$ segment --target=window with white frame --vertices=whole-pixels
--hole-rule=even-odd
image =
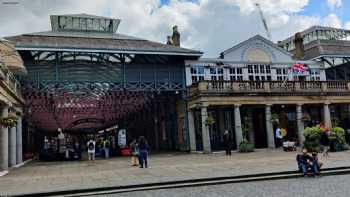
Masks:
[[[262,81],[270,81],[271,79],[271,69],[270,65],[248,65],[248,75],[249,80]]]
[[[243,79],[243,69],[241,68],[234,67],[230,67],[229,70],[229,77],[231,81],[242,81]]]
[[[198,67],[191,67],[191,75],[192,83],[198,82],[199,81],[204,80],[204,67],[196,66]]]
[[[215,67],[211,67],[210,70],[210,74],[211,80],[224,80],[223,75],[223,68]]]
[[[277,68],[276,70],[277,80],[280,81],[284,81],[288,79],[288,68]]]
[[[310,80],[313,81],[320,81],[320,77],[321,79],[320,74],[320,69],[316,68],[317,69],[310,69]]]

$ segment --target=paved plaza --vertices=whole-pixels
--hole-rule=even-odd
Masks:
[[[296,152],[283,152],[278,149],[273,150],[258,150],[257,152],[245,154],[235,153],[230,157],[225,156],[224,153],[204,154],[194,154],[178,153],[158,154],[150,156],[150,168],[146,169],[142,169],[130,166],[130,159],[127,157],[120,157],[107,160],[97,160],[92,164],[86,161],[76,162],[31,162],[22,167],[13,169],[6,176],[0,177],[0,195],[6,195],[39,192],[54,191],[78,189],[126,185],[191,179],[241,175],[296,170],[296,165],[295,158]],[[350,166],[350,152],[331,153],[328,158],[319,157],[325,164],[325,168],[332,167]]]

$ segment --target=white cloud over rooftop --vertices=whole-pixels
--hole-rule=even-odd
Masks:
[[[329,24],[332,26],[337,26],[342,24],[335,14],[322,18],[318,16],[312,16],[299,13],[309,4],[309,0],[199,0],[195,1],[175,0],[170,0],[168,4],[162,5],[159,0],[46,0],[19,0],[19,5],[0,5],[0,36],[5,36],[33,32],[50,30],[49,15],[56,14],[66,14],[83,13],[99,15],[123,19],[117,32],[161,42],[166,42],[166,36],[171,34],[171,26],[175,24],[179,26],[183,46],[200,50],[205,52],[207,56],[218,56],[220,52],[228,48],[257,34],[266,35],[261,20],[254,3],[258,2],[261,6],[268,22],[274,41],[280,40],[288,37],[296,32],[317,24]],[[2,2],[6,0],[0,0]]]

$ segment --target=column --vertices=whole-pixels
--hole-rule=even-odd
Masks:
[[[17,137],[16,146],[17,144],[16,152],[17,150],[16,155],[16,160],[17,164],[19,164],[23,162],[23,158],[22,157],[23,153],[22,138],[22,117],[19,117],[18,120],[17,128],[16,131]]]
[[[0,126],[0,171],[3,171],[8,169],[8,128]],[[1,115],[2,118],[8,116],[8,106],[2,106],[0,111]]]
[[[324,103],[324,111],[323,109],[324,115],[324,122],[326,127],[330,128],[332,127],[331,116],[329,108],[329,104],[331,103]]]
[[[206,123],[206,120],[208,116],[207,107],[202,107],[201,110],[201,115],[202,131],[202,135],[203,151],[206,153],[210,153],[211,151],[210,135],[209,131],[209,127]]]
[[[190,151],[196,151],[196,139],[195,128],[194,117],[194,113],[191,109],[188,113],[188,117],[189,131],[189,137],[190,147]]]
[[[240,105],[235,105],[234,108],[234,112],[235,128],[235,133],[237,149],[238,151],[240,143],[243,141],[243,136],[242,127],[240,111]]]
[[[297,104],[296,108],[297,122],[298,136],[299,146],[302,146],[305,139],[304,136],[304,123],[302,119],[302,104]]]
[[[9,161],[9,166],[12,167],[16,165],[16,127],[11,127],[13,128],[9,128],[9,159],[8,163]]]
[[[273,148],[277,147],[275,145],[275,139],[274,135],[273,126],[271,120],[271,108],[272,104],[271,106],[270,104],[265,106],[265,112],[266,124],[267,140],[268,144],[268,148]]]

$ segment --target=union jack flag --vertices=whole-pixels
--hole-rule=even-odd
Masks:
[[[293,65],[292,70],[298,73],[305,73],[307,69],[305,65],[306,64],[297,63]]]

